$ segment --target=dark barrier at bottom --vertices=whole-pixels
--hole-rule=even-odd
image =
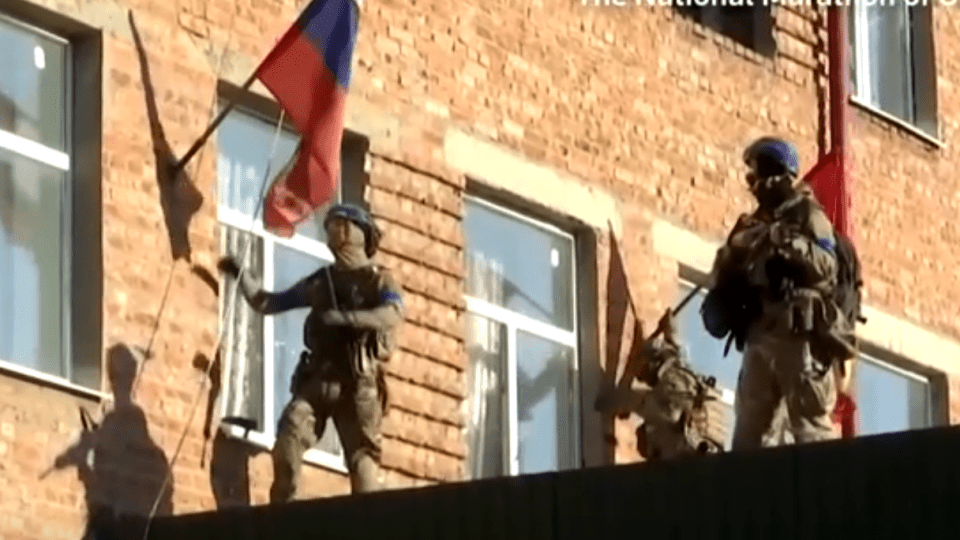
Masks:
[[[294,540],[324,538],[339,540],[492,540],[670,539],[792,540],[806,539],[957,538],[954,504],[960,498],[960,428],[952,427],[723,455],[664,463],[613,466],[556,473],[449,484],[428,488],[386,491],[367,495],[300,501],[276,507],[262,506],[198,514],[155,518],[151,526],[149,540]],[[103,532],[118,540],[142,540],[142,518],[125,518]]]

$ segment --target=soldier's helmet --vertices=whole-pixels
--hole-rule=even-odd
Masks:
[[[352,204],[336,204],[328,212],[324,220],[324,227],[326,227],[333,218],[343,218],[359,226],[364,233],[365,239],[365,251],[368,256],[373,256],[378,250],[382,234],[379,228],[366,210]]]
[[[799,161],[797,149],[794,145],[782,139],[771,137],[761,137],[749,145],[743,153],[743,162],[755,173],[761,178],[766,178],[774,176],[780,176],[786,173],[795,178],[799,173]]]

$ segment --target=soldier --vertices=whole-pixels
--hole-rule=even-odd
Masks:
[[[380,363],[387,360],[396,347],[396,331],[403,319],[401,290],[387,270],[371,261],[378,247],[381,233],[366,211],[352,205],[336,205],[328,212],[324,224],[336,263],[321,268],[283,292],[267,292],[231,258],[222,258],[219,268],[234,277],[241,275],[240,290],[253,309],[264,314],[275,314],[298,308],[311,308],[304,329],[305,347],[291,383],[292,399],[283,411],[277,427],[277,438],[273,449],[274,479],[270,492],[271,503],[290,501],[296,493],[304,453],[321,438],[328,418],[332,417],[343,447],[353,493],[379,490],[378,472],[381,450],[381,422],[386,404],[386,388]]]
[[[736,396],[737,419],[733,437],[733,450],[759,447],[774,426],[775,414],[782,403],[786,410],[787,425],[796,444],[839,437],[830,418],[837,399],[833,365],[856,354],[852,343],[852,323],[835,302],[838,276],[838,241],[833,227],[805,184],[794,186],[799,167],[796,149],[786,141],[765,137],[748,146],[743,158],[749,169],[747,181],[760,206],[751,216],[742,216],[724,246],[718,252],[711,275],[713,284],[701,310],[705,326],[712,335],[736,340],[739,349],[746,345]]]
[[[672,459],[688,455],[721,453],[723,449],[722,420],[722,412],[708,403],[720,404],[714,378],[705,378],[691,370],[682,354],[672,310],[668,309],[660,321],[657,333],[644,343],[643,354],[648,361],[640,378],[652,388],[644,400],[640,413],[644,421],[637,430],[638,452],[647,460]]]

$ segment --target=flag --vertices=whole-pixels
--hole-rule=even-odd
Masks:
[[[823,157],[805,176],[804,180],[810,187],[819,203],[824,209],[837,232],[847,238],[852,239],[852,225],[849,214],[851,203],[840,158],[841,149],[835,149]],[[844,438],[853,438],[856,434],[856,414],[857,408],[855,400],[851,393],[839,391],[835,408],[832,415],[833,422]]]
[[[856,435],[856,415],[857,407],[853,398],[848,392],[838,392],[837,403],[832,415],[832,421],[838,428],[843,439],[851,438]]]
[[[297,224],[308,218],[313,211],[329,202],[335,194],[340,172],[340,152],[345,120],[345,106],[351,75],[351,67],[358,29],[359,8],[354,0],[312,0],[257,69],[257,77],[270,91],[301,135],[301,142],[290,164],[273,182],[267,194],[264,207],[264,227],[280,236],[291,237]]]
[[[852,234],[852,226],[849,215],[851,203],[846,184],[843,180],[839,150],[834,150],[823,157],[805,176],[804,180],[811,188],[820,204],[824,209],[837,232],[849,239]]]

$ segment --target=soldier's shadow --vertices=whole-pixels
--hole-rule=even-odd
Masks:
[[[164,133],[151,80],[147,54],[134,20],[133,13],[129,12],[129,22],[139,60],[142,81],[153,146],[160,203],[169,239],[172,258],[176,260],[183,258],[190,263],[192,252],[188,231],[191,220],[203,204],[203,196],[185,172],[175,170],[176,157]]]
[[[121,516],[148,516],[156,503],[156,515],[168,515],[172,513],[173,480],[166,482],[169,469],[168,461],[163,451],[151,438],[145,413],[132,399],[132,389],[140,361],[131,348],[124,345],[115,345],[108,352],[108,376],[113,393],[113,405],[100,422],[87,420],[79,440],[57,457],[53,465],[54,470],[76,467],[79,478],[84,487],[88,515],[85,539],[102,538],[112,530],[115,522]]]

